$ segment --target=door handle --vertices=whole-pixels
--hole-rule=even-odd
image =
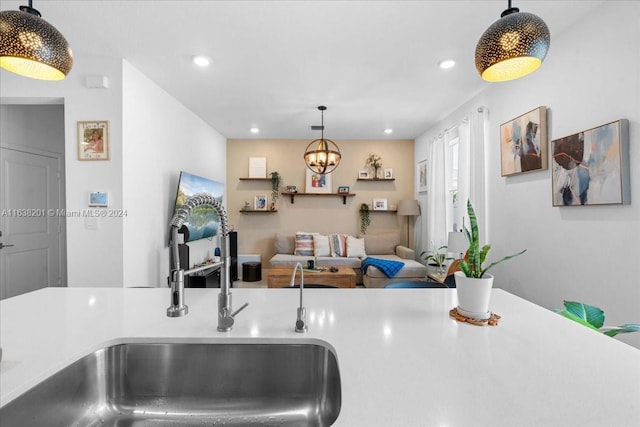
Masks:
[[[12,247],[15,245],[5,245],[1,243],[0,244],[0,249],[2,249],[6,247]]]

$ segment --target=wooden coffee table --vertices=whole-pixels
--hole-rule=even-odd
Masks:
[[[327,270],[319,272],[304,270],[304,280],[305,284],[319,284],[335,286],[342,288],[355,288],[356,275],[352,268],[343,266],[335,266],[339,269],[336,273],[329,270],[330,266],[321,266]],[[273,267],[268,270],[268,288],[277,288],[289,286],[292,273],[294,267],[288,266],[283,266],[279,267]],[[300,275],[297,271],[295,284],[300,284]]]

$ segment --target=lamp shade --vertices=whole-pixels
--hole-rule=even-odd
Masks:
[[[447,251],[451,253],[459,254],[463,254],[468,250],[469,244],[466,237],[463,232],[449,232],[448,234]]]
[[[28,6],[20,6],[21,11],[0,11],[0,66],[14,73],[28,77],[45,80],[63,80],[71,69],[73,63],[72,52],[66,39],[56,28],[40,17],[40,12]]]
[[[493,23],[483,34],[477,44],[475,52],[475,61],[476,67],[482,78],[487,81],[494,82],[506,81],[516,79],[531,73],[540,67],[547,53],[550,43],[550,35],[548,27],[542,19],[532,13],[520,12],[518,8],[510,7],[501,14],[501,18]]]
[[[398,204],[398,208],[397,213],[400,216],[420,216],[420,207],[417,200],[400,200]]]

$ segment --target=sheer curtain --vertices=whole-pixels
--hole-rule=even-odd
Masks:
[[[429,172],[428,182],[427,205],[427,250],[435,250],[446,243],[447,235],[447,193],[446,188],[447,176],[446,149],[445,132],[435,137],[432,143],[427,167]]]

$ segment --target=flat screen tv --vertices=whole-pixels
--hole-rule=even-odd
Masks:
[[[218,200],[222,202],[224,191],[224,184],[216,181],[181,171],[178,186],[174,210],[174,215],[178,208],[182,206],[189,197],[199,193],[208,193]],[[193,209],[191,213],[186,219],[184,223],[188,230],[188,237],[185,242],[214,237],[218,234],[219,220],[217,213],[211,206],[200,206]]]

